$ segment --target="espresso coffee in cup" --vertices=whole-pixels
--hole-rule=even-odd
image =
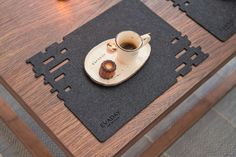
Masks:
[[[137,48],[136,45],[130,42],[124,42],[119,45],[124,49],[129,50],[133,50]]]
[[[149,34],[146,34],[141,36],[137,33],[132,31],[123,31],[116,35],[115,42],[117,49],[117,60],[122,63],[127,64],[132,63],[135,59],[140,49],[144,46],[150,42],[151,38]]]

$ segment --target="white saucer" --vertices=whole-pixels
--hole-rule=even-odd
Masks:
[[[91,79],[95,82],[101,85],[106,86],[114,86],[119,84],[130,78],[133,75],[142,67],[149,57],[150,55],[151,49],[151,45],[147,44],[139,50],[139,52],[136,59],[131,63],[127,65],[125,64],[120,63],[116,58],[116,51],[114,52],[108,52],[107,49],[107,43],[110,42],[114,42],[114,38],[105,41],[99,44],[92,49],[90,51],[87,55],[84,62],[84,67],[86,72]],[[99,70],[102,62],[106,60],[111,60],[116,63],[116,68],[115,75],[110,79],[109,80],[101,78],[99,74]]]

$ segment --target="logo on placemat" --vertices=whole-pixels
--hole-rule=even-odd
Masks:
[[[112,114],[106,119],[101,122],[100,125],[102,128],[107,128],[111,126],[114,122],[120,118],[120,112],[118,111]]]

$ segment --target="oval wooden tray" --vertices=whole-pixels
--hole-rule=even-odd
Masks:
[[[84,67],[86,72],[91,79],[95,82],[101,85],[106,86],[114,86],[119,84],[130,78],[133,75],[142,67],[149,57],[150,56],[151,48],[150,44],[145,45],[145,46],[140,49],[136,59],[132,62],[129,64],[123,64],[119,62],[116,58],[116,50],[115,52],[111,52],[107,51],[107,43],[111,42],[115,42],[114,38],[105,41],[99,44],[92,49],[90,51],[87,55],[84,62]],[[114,77],[108,80],[100,77],[99,72],[100,67],[101,63],[106,60],[112,60],[116,65],[116,71]]]

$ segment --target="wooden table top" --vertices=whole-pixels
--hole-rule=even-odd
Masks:
[[[172,2],[163,0],[143,0],[145,4],[179,31],[188,36],[193,46],[201,46],[203,51],[209,54],[209,58],[200,65],[192,70],[188,75],[183,78],[178,78],[178,82],[162,95],[158,98],[122,128],[113,136],[104,143],[98,142],[95,138],[67,108],[63,104],[56,96],[56,93],[52,94],[49,91],[52,87],[43,84],[43,77],[36,79],[32,70],[32,66],[25,63],[25,60],[56,41],[60,42],[64,36],[83,24],[87,22],[119,1],[120,0],[79,0],[75,1],[71,0],[63,1],[51,0],[53,1],[41,0],[36,1],[26,0],[16,1],[14,0],[0,1],[0,77],[1,83],[7,87],[10,91],[30,114],[65,151],[69,155],[80,156],[111,156],[120,154],[143,135],[190,94],[213,74],[231,58],[236,55],[236,34],[227,41],[223,43],[218,40],[176,8],[172,7]]]

